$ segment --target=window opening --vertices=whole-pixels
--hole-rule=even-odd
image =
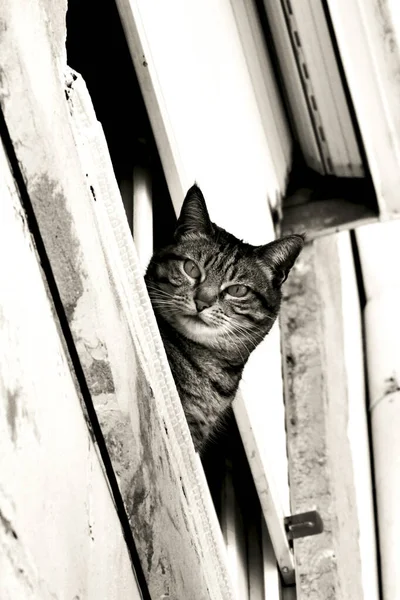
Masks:
[[[115,4],[112,0],[98,4],[93,1],[70,0],[67,16],[67,53],[69,66],[82,75],[89,90],[97,117],[102,124],[107,141],[114,170],[120,189],[128,221],[133,235],[135,226],[135,216],[134,189],[147,190],[151,198],[153,216],[151,230],[155,249],[171,242],[176,222],[176,218],[148,117]],[[210,442],[202,461],[207,481],[216,511],[222,527],[222,532],[230,550],[238,554],[242,565],[242,582],[249,600],[256,596],[250,592],[250,581],[263,589],[263,567],[262,522],[260,505],[235,420],[231,413],[218,440]],[[234,523],[240,528],[241,537],[228,539],[228,527]]]

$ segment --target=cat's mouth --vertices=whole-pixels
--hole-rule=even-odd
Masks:
[[[220,330],[215,324],[208,320],[206,322],[207,316],[198,314],[189,313],[181,316],[176,324],[177,328],[188,338],[203,345],[214,347],[219,337]]]
[[[195,323],[205,325],[211,328],[212,324],[207,320],[206,316],[201,313],[191,313],[184,315],[184,317],[190,323]]]

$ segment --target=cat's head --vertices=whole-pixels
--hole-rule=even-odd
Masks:
[[[175,242],[154,254],[147,269],[146,282],[155,313],[186,337],[204,346],[234,353],[246,359],[251,351],[265,336],[273,325],[279,310],[281,298],[281,287],[303,246],[305,240],[299,235],[292,235],[261,246],[253,246],[242,241],[211,222],[201,190],[195,184],[188,192],[183,204],[175,232]]]

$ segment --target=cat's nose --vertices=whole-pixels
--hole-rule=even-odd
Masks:
[[[194,299],[197,311],[200,312],[209,307],[210,305],[211,307],[212,302],[201,300],[203,299]]]
[[[217,298],[217,291],[214,286],[206,285],[203,284],[198,287],[195,293],[194,300],[196,307],[198,312],[200,312],[214,304]]]

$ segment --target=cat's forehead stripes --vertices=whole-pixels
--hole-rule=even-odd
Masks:
[[[203,266],[205,270],[211,269],[215,267],[217,260],[218,262],[219,257],[217,253],[213,253],[206,257],[204,261]]]
[[[227,274],[233,267],[236,261],[236,252],[234,249],[230,254],[226,255],[222,253],[216,252],[208,256],[204,262],[203,265],[207,273],[213,272],[213,271],[223,275]]]

